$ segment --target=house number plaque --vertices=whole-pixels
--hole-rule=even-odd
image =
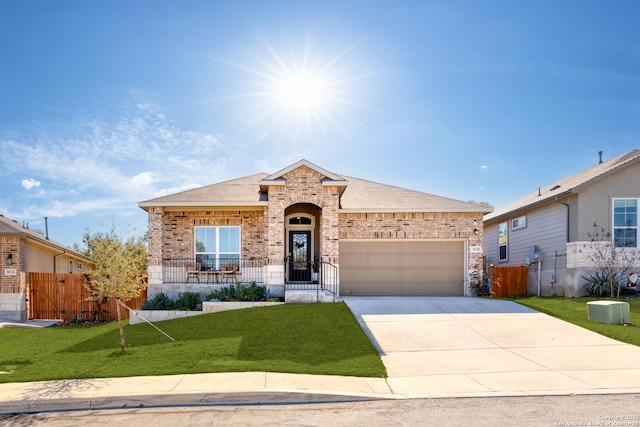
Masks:
[[[4,271],[4,275],[7,276],[16,276],[17,274],[17,269],[15,268],[5,268]]]

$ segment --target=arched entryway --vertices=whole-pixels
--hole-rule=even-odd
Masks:
[[[318,227],[321,210],[318,206],[307,203],[300,203],[288,207],[285,212],[285,238],[286,246],[285,250],[287,263],[286,281],[290,283],[310,283],[316,280],[317,266],[316,261],[320,258],[319,249],[319,227]]]

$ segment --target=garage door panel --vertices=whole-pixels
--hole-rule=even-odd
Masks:
[[[341,295],[413,295],[436,296],[464,295],[464,241],[423,241],[413,242],[401,241],[385,242],[377,241],[375,242],[340,242],[340,279]]]

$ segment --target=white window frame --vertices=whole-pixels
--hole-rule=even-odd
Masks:
[[[498,238],[498,262],[508,262],[508,222],[505,221],[498,224],[497,228]],[[504,246],[504,258],[501,257],[501,250]],[[504,231],[504,236],[501,236],[501,227]]]
[[[209,267],[219,271],[223,265],[230,263],[237,263],[239,269],[240,265],[242,247],[241,243],[242,239],[241,228],[240,226],[194,226],[194,254],[197,261],[198,259],[198,255],[205,256],[208,258],[213,257],[215,260],[215,265]],[[215,251],[203,251],[205,252],[198,251],[197,244],[197,230],[200,228],[204,228],[215,229]],[[238,251],[222,251],[220,248],[220,230],[229,228],[238,229]],[[225,262],[225,258],[230,261]]]
[[[526,215],[522,215],[518,217],[511,220],[511,229],[513,230],[517,230],[525,228],[527,227]]]
[[[622,197],[618,198],[612,198],[611,210],[612,214],[612,230],[611,237],[615,247],[626,248],[636,248],[640,247],[640,240],[638,234],[638,225],[639,215],[638,208],[640,205],[640,199],[631,197]],[[616,226],[616,208],[615,206],[617,201],[635,201],[636,205],[636,212],[635,225],[620,225]],[[619,246],[616,242],[616,230],[623,230],[635,230],[635,246]]]

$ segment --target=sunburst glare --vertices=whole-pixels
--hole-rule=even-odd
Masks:
[[[248,73],[252,78],[245,82],[253,89],[236,97],[256,100],[248,109],[251,125],[260,127],[271,134],[276,132],[280,136],[307,137],[311,139],[320,132],[336,129],[342,129],[341,119],[350,107],[360,107],[355,99],[354,82],[364,77],[356,74],[356,67],[347,63],[349,54],[353,46],[327,58],[327,57],[313,51],[309,42],[297,51],[292,45],[284,54],[265,41],[266,53],[257,58],[257,66],[248,66],[224,62]]]

